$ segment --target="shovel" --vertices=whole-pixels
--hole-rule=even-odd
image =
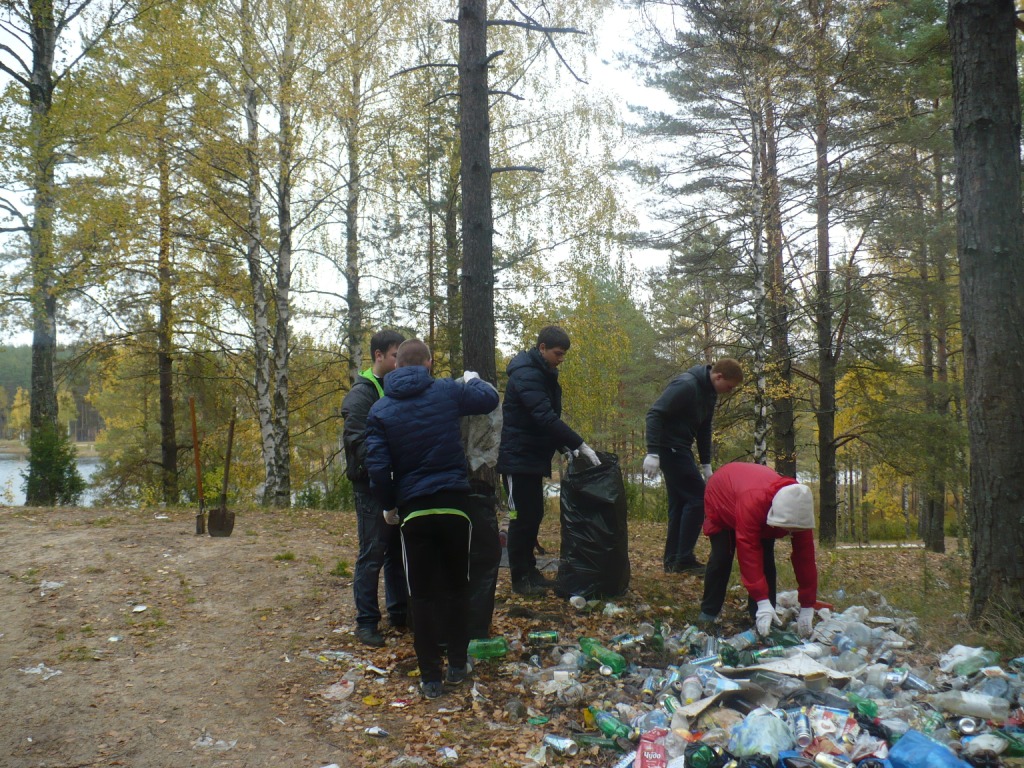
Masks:
[[[213,537],[227,537],[232,533],[235,517],[235,513],[227,510],[227,495],[234,429],[235,425],[236,409],[233,408],[229,424],[226,456],[222,488],[218,508],[211,510],[209,514],[209,534]]]
[[[199,511],[196,516],[196,534],[199,535],[206,533],[205,511],[205,501],[203,488],[198,436],[196,424],[195,407],[194,398],[190,396],[189,401],[191,416],[191,423],[194,453],[194,458],[199,506]]]

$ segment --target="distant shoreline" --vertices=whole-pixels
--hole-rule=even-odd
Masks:
[[[29,451],[27,444],[19,440],[0,440],[0,454],[5,454],[21,456],[28,456]],[[76,453],[79,458],[93,458],[98,457],[94,442],[80,442],[75,444]]]

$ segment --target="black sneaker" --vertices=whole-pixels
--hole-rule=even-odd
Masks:
[[[688,562],[678,563],[665,569],[667,573],[684,573],[699,576],[705,575],[706,565],[694,559]]]
[[[704,576],[706,571],[706,565],[701,563],[694,563],[696,564],[681,567],[680,572],[700,577]]]
[[[549,587],[536,584],[528,580],[523,580],[525,581],[513,583],[512,588],[513,592],[520,595],[529,596],[540,596],[546,594]]]
[[[531,584],[548,589],[552,587],[552,582],[543,575],[543,573],[535,569],[528,575],[527,579]]]
[[[460,667],[450,665],[447,670],[444,682],[451,685],[458,685],[465,681],[467,678],[469,671],[468,665],[464,665]]]
[[[356,628],[355,636],[360,642],[371,647],[385,647],[385,640],[376,627],[366,626],[360,626]]]
[[[441,681],[431,681],[429,682],[422,682],[420,685],[420,691],[423,696],[428,699],[435,699],[439,697],[443,694],[443,685]]]

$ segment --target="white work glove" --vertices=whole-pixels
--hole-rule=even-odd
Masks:
[[[710,479],[713,473],[712,466],[709,464],[701,465],[702,475],[706,483]]]
[[[757,601],[757,609],[755,619],[757,633],[762,636],[767,636],[771,630],[772,624],[782,624],[770,600],[765,599]]]
[[[646,456],[643,463],[643,471],[645,475],[649,480],[653,480],[657,479],[660,469],[660,459],[658,455],[649,453]]]
[[[810,637],[812,631],[812,627],[814,615],[814,608],[810,607],[801,607],[797,621],[797,630],[799,635],[805,638]]]
[[[480,378],[478,373],[474,371],[470,371],[466,370],[463,375],[463,381],[467,383],[471,380]]]
[[[399,525],[400,519],[397,508],[389,510],[383,510],[384,521],[389,525]]]
[[[580,446],[576,451],[576,455],[585,457],[592,465],[596,466],[600,464],[600,461],[595,451],[584,442]]]

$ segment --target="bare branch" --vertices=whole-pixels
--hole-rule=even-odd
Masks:
[[[517,100],[522,101],[526,98],[509,91],[497,90],[490,90],[487,92],[491,95],[503,95],[511,97]]]
[[[427,63],[403,69],[396,72],[389,76],[391,79],[402,75],[429,68],[458,68],[458,63]]]
[[[4,72],[15,80],[24,87],[28,88],[30,84],[28,79],[10,67],[5,63],[0,60],[0,71]],[[30,69],[14,50],[5,45],[0,45],[0,52],[4,52],[9,54],[14,59],[24,68],[27,73]]]
[[[430,100],[424,103],[425,105],[430,106],[442,100],[442,99],[451,97],[456,98],[460,97],[458,92],[445,92]]]
[[[536,173],[543,173],[544,169],[540,167],[523,165],[519,165],[517,166],[507,166],[495,167],[491,169],[491,175],[499,173],[516,171],[520,171]]]
[[[585,31],[570,27],[548,27],[532,22],[523,22],[514,20],[501,19],[497,20],[487,20],[487,26],[512,26],[522,28],[531,31],[541,32],[547,34],[556,34],[561,33],[585,35],[589,34]]]
[[[482,65],[486,67],[496,58],[504,53],[504,49],[499,49],[487,56]]]

